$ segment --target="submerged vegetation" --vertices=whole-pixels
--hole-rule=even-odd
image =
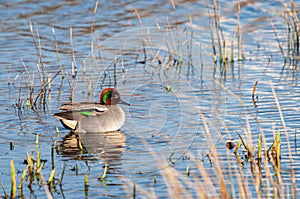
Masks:
[[[219,143],[210,143],[209,151],[201,158],[190,155],[182,161],[186,166],[184,170],[178,169],[172,159],[172,149],[168,160],[160,157],[151,148],[147,147],[156,161],[157,167],[161,169],[145,177],[149,179],[148,185],[154,187],[161,186],[166,187],[167,195],[172,198],[192,198],[196,196],[203,198],[298,198],[298,193],[293,165],[293,155],[290,143],[290,138],[276,93],[272,86],[273,97],[282,124],[274,133],[272,143],[267,139],[263,129],[261,127],[258,138],[253,139],[248,117],[246,116],[246,127],[242,126],[243,133],[230,132],[227,134],[235,134],[238,139],[226,143],[222,137]],[[37,70],[33,72],[22,62],[26,72],[22,76],[19,88],[19,96],[14,105],[19,112],[25,109],[35,111],[46,110],[52,81],[67,78],[70,90],[70,101],[72,101],[73,91],[76,78],[74,50],[72,49],[72,63],[71,72],[66,67],[67,63],[61,64],[59,49],[56,39],[54,26],[53,34],[59,69],[53,76],[47,72],[47,67],[43,60],[43,56],[39,32],[30,24],[30,30],[38,57]],[[55,152],[61,152],[55,140],[51,149],[51,166],[46,168],[44,166],[47,160],[42,160],[42,152],[39,148],[39,136],[36,132],[36,147],[31,151],[24,154],[24,161],[25,167],[20,173],[16,172],[14,160],[11,160],[11,190],[10,195],[1,182],[4,198],[27,198],[23,195],[24,183],[30,191],[41,186],[48,198],[53,198],[53,194],[59,192],[55,186],[59,186],[62,194],[65,183],[74,183],[63,181],[66,166],[60,171],[55,167],[54,160]],[[237,2],[237,22],[235,34],[229,41],[224,37],[218,1],[214,0],[212,6],[207,2],[212,48],[212,64],[216,70],[220,71],[221,77],[228,73],[228,63],[239,62],[243,62],[246,58],[244,53],[243,36],[240,25],[240,18],[241,8],[246,2]],[[294,65],[299,59],[299,45],[300,29],[299,12],[296,8],[294,2],[290,0],[290,4],[283,2],[282,18],[286,24],[285,36],[284,40],[278,36],[278,31],[271,21],[274,32],[274,38],[283,57],[284,62],[290,61]],[[103,165],[103,173],[93,177],[87,173],[81,175],[85,198],[89,197],[89,192],[97,179],[99,186],[107,186],[113,173],[108,162]],[[149,190],[131,179],[121,176],[120,179],[127,183],[122,184],[128,197],[139,198],[139,195],[149,195],[153,198],[159,197],[154,188]],[[84,158],[79,160],[88,161],[89,152],[76,136],[75,150]],[[256,109],[258,101],[258,80],[253,79],[254,88],[249,95]],[[243,108],[249,108],[242,100],[227,88],[223,91],[233,98],[237,98]],[[209,123],[203,121],[208,139],[214,136],[208,127]],[[290,169],[286,171],[282,171],[283,156]],[[168,93],[177,90],[169,85],[165,87]],[[49,174],[48,181],[42,173],[45,168]],[[72,27],[70,33],[70,44],[73,48],[72,39]],[[182,67],[182,59],[179,55],[178,66]],[[78,174],[78,168],[77,163],[73,170]],[[220,151],[220,143],[226,153]],[[56,128],[57,136],[61,135],[57,127]],[[203,114],[201,120],[208,121]],[[224,168],[224,162],[228,162],[228,167]],[[250,111],[243,114],[251,116]],[[171,50],[169,60],[173,57]],[[175,1],[171,1],[175,9]],[[250,168],[250,173],[246,173],[248,168]],[[96,13],[98,4],[93,12]],[[36,73],[38,77],[38,82],[35,78]],[[231,49],[228,54],[228,45]],[[140,17],[138,11],[134,12]],[[144,53],[145,59],[146,63],[146,53]],[[141,173],[139,177],[146,174]],[[158,62],[163,63],[158,58]]]

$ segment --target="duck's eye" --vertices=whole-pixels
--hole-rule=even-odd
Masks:
[[[115,92],[113,92],[111,96],[113,98],[119,98],[118,94]]]

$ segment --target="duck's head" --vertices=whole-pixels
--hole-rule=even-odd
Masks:
[[[120,103],[127,105],[131,105],[130,104],[121,100],[121,97],[119,92],[114,88],[107,88],[103,90],[102,91],[100,95],[100,103],[106,105],[116,105]]]

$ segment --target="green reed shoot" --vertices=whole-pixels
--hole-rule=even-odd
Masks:
[[[37,175],[41,173],[40,172],[44,165],[44,161],[39,165],[41,166],[37,167],[36,172]]]
[[[275,151],[276,149],[277,158],[279,161],[281,154],[281,142],[280,135],[280,131],[279,129],[275,138],[276,143],[275,147],[276,147]]]
[[[26,104],[26,108],[28,111],[31,107],[31,103],[30,98],[27,98],[25,104]]]
[[[55,168],[51,171],[48,181],[48,185],[52,184],[54,182],[54,178],[56,170]]]
[[[85,195],[87,198],[88,194],[88,190],[89,186],[88,179],[88,175],[86,174],[84,174],[84,183]]]
[[[88,180],[88,175],[86,174],[84,174],[84,183],[85,195],[87,198],[88,194],[88,189],[89,185]]]
[[[104,170],[101,178],[103,181],[105,179],[107,174],[108,164],[105,164]]]
[[[32,159],[28,152],[26,154],[26,159],[28,167],[28,171],[29,175],[32,175],[34,172],[34,164]]]
[[[58,138],[60,134],[60,132],[57,126],[56,129],[56,138]]]
[[[88,174],[84,174],[84,184],[85,188],[87,186],[89,186],[88,179]]]
[[[280,131],[279,129],[276,135],[275,134],[274,140],[272,146],[267,150],[270,151],[271,149],[271,153],[273,158],[274,159],[278,170],[280,170],[280,165],[281,147],[280,135]]]
[[[258,142],[258,148],[257,157],[260,161],[261,159],[262,155],[261,157],[262,144],[261,137],[259,133]]]
[[[189,164],[188,163],[186,170],[186,176],[189,176],[190,174]]]
[[[280,137],[280,131],[279,129],[275,137],[274,138],[273,144],[271,145],[267,151],[268,155],[269,154],[271,150],[271,153],[274,159],[275,159],[279,160],[280,158],[280,152],[281,154],[280,150],[281,146],[280,142],[281,144]],[[276,157],[275,155],[276,153]]]
[[[16,196],[16,174],[14,162],[12,159],[10,164],[11,168],[11,193],[10,198],[15,198]]]
[[[22,174],[18,188],[18,189],[22,189],[23,185],[23,182],[26,176],[27,170],[28,167],[27,166],[24,170],[23,168]]]
[[[83,151],[83,147],[81,141],[79,139],[78,142],[79,148],[81,152]]]

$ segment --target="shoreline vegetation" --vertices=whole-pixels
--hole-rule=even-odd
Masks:
[[[285,120],[274,88],[271,84],[273,97],[282,125],[274,130],[272,144],[268,143],[262,127],[257,138],[252,138],[252,134],[249,119],[252,115],[246,112],[246,127],[241,127],[244,134],[238,134],[239,140],[221,140],[222,146],[227,147],[228,158],[234,158],[236,165],[228,165],[228,168],[222,168],[220,162],[227,160],[219,154],[215,143],[210,143],[210,150],[205,154],[203,159],[191,156],[187,162],[185,170],[177,170],[175,166],[164,167],[157,172],[146,176],[152,179],[151,185],[164,184],[168,197],[173,198],[192,198],[196,196],[202,198],[298,198],[293,161],[293,154],[290,143],[291,137],[285,124]],[[36,71],[30,71],[23,61],[22,65],[27,73],[21,74],[22,79],[19,86],[19,96],[13,106],[21,113],[24,109],[36,112],[47,110],[47,102],[53,81],[59,81],[66,78],[70,88],[70,102],[72,99],[76,77],[76,64],[72,38],[72,28],[70,28],[70,45],[72,49],[72,66],[70,71],[66,69],[67,63],[61,63],[61,57],[58,43],[56,39],[55,28],[52,28],[53,39],[59,68],[55,74],[47,73],[47,65],[43,60],[43,51],[39,31],[33,27],[30,21],[30,30],[38,59]],[[32,192],[42,187],[47,198],[53,198],[53,192],[63,189],[64,183],[70,183],[63,180],[66,170],[65,166],[61,169],[56,168],[54,162],[55,151],[60,151],[59,145],[53,140],[51,164],[49,176],[43,175],[44,165],[47,160],[42,159],[43,155],[39,148],[39,135],[36,133],[36,142],[31,151],[24,154],[25,165],[17,165],[18,169],[24,167],[21,173],[16,172],[16,166],[12,157],[11,164],[11,189],[10,193],[1,182],[3,198],[27,198],[23,194],[24,184]],[[229,70],[234,70],[235,63],[243,62],[247,58],[244,52],[243,34],[240,19],[241,8],[253,1],[237,1],[236,8],[237,22],[235,31],[231,39],[225,39],[218,1],[214,0],[212,5],[207,0],[207,13],[210,25],[212,61],[215,73],[219,72],[220,78],[225,78]],[[270,18],[270,23],[274,32],[274,39],[282,56],[283,64],[295,65],[299,62],[300,50],[299,43],[300,31],[299,10],[297,10],[293,1],[286,2],[282,1],[282,7],[283,11],[279,13],[285,23],[285,42],[278,35],[279,31]],[[104,164],[102,173],[97,176],[92,176],[87,173],[78,176],[82,181],[84,194],[87,198],[92,184],[90,179],[97,179],[104,187],[109,179],[109,164]],[[126,179],[126,185],[124,189],[128,197],[139,198],[140,194],[146,194],[153,198],[157,197],[153,188],[150,192],[131,179]],[[253,79],[253,90],[249,95],[255,107],[258,101],[259,81]],[[157,165],[168,165],[172,160],[172,153],[168,160],[161,159],[148,144],[144,143],[152,153]],[[234,92],[220,84],[228,95],[236,99],[247,110],[247,105]],[[285,164],[289,164],[290,170],[284,172],[289,174],[289,183],[282,173],[281,166],[284,155]],[[209,129],[207,119],[204,115],[200,115],[209,140],[213,134]],[[175,22],[169,26],[178,31],[176,8],[174,0],[171,1]],[[87,153],[84,146],[77,140],[77,148],[80,153]],[[137,9],[136,15],[140,22],[140,26],[143,27],[142,21]],[[183,57],[178,56],[177,65],[181,66]],[[244,174],[244,168],[250,168],[251,173]],[[94,9],[94,16],[97,12],[98,2],[97,0]],[[228,135],[232,134],[225,125],[225,130]],[[174,58],[170,49],[170,60]],[[93,50],[95,45],[92,41],[91,46]],[[14,143],[10,143],[10,147],[14,148]],[[91,34],[95,31],[92,25]],[[61,134],[57,127],[57,135]],[[171,92],[171,86],[166,90]],[[93,18],[92,24],[96,23]],[[89,87],[87,93],[91,92]]]

